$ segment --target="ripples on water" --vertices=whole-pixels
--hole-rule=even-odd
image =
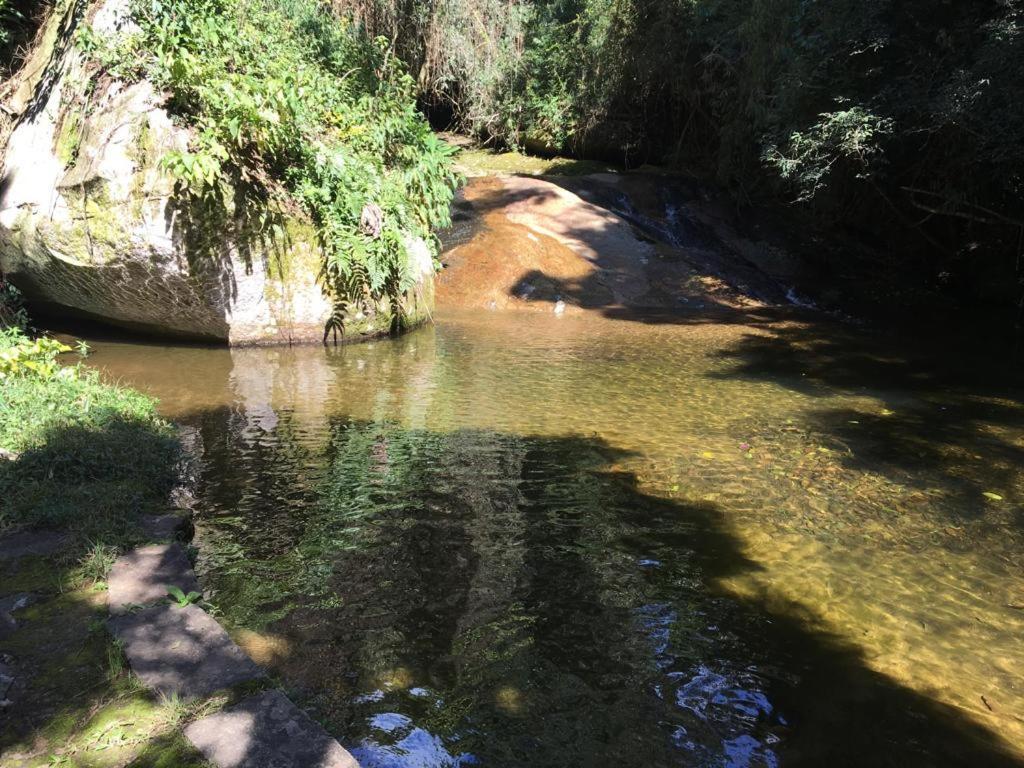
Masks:
[[[164,411],[184,425],[198,452],[200,570],[215,602],[247,648],[292,687],[366,767],[509,766],[1017,765],[1024,748],[1024,585],[1020,570],[1024,413],[1012,392],[953,386],[900,354],[835,329],[800,326],[661,326],[582,319],[452,317],[400,340],[341,348],[208,350],[97,343],[96,365],[161,397]]]

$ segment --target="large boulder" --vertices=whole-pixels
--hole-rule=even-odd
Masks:
[[[274,226],[267,226],[267,211],[232,202],[202,203],[180,192],[161,162],[168,152],[188,147],[189,129],[173,123],[151,83],[88,78],[86,61],[71,42],[77,25],[88,19],[97,34],[113,33],[126,23],[125,0],[106,0],[80,13],[87,0],[62,3],[48,21],[3,109],[17,118],[6,145],[0,177],[0,268],[32,303],[164,336],[188,337],[242,344],[319,340],[341,320],[347,339],[388,332],[392,314],[389,307],[370,305],[337,311],[319,283],[321,254],[312,225],[298,213],[276,211]],[[426,245],[414,242],[419,284],[405,302],[405,319],[414,323],[428,315],[432,298],[433,261]]]

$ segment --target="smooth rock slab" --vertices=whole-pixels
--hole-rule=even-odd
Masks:
[[[355,759],[280,691],[273,690],[249,697],[237,705],[192,723],[184,731],[186,737],[205,757],[220,768],[360,768]]]
[[[113,566],[108,577],[108,605],[112,614],[122,614],[132,606],[142,606],[167,600],[167,586],[177,586],[186,594],[192,591],[199,591],[198,583],[184,548],[178,544],[154,545],[138,548],[120,557]]]
[[[109,619],[108,628],[121,643],[132,670],[148,688],[165,695],[175,694],[182,698],[203,697],[225,688],[262,676],[263,672],[230,638],[220,625],[201,609],[193,605],[182,608],[168,604]]]
[[[18,533],[6,534],[0,544],[0,560],[16,560],[22,557],[45,555],[51,554],[59,550],[68,542],[69,538],[66,534],[48,531],[23,531]]]

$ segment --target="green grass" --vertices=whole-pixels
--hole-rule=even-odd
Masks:
[[[141,513],[162,508],[174,483],[178,446],[171,426],[156,415],[155,401],[137,392],[103,382],[97,373],[78,366],[58,367],[53,375],[42,375],[23,369],[0,378],[0,447],[20,455],[14,461],[0,459],[0,530],[16,526],[42,526],[59,528],[77,535],[84,549],[97,551],[124,541],[131,528],[130,522]],[[14,346],[29,343],[23,335],[9,331],[0,336],[0,354]],[[56,352],[47,352],[46,357],[57,362]]]
[[[544,158],[515,151],[496,151],[484,148],[473,147],[460,150],[455,159],[456,168],[466,176],[499,175],[504,174],[541,176],[545,175],[560,176],[583,175],[618,171],[610,164],[597,161],[577,160],[561,157]]]
[[[52,339],[30,339],[20,330],[0,329],[0,447],[19,455],[14,459],[0,459],[0,535],[13,528],[47,527],[71,533],[70,544],[54,556],[30,557],[0,565],[0,578],[6,590],[32,592],[36,601],[18,613],[19,627],[5,639],[5,648],[17,659],[18,673],[29,683],[16,702],[20,717],[0,723],[0,764],[9,750],[26,755],[25,766],[91,766],[97,768],[201,768],[207,764],[180,735],[180,724],[194,713],[177,702],[154,700],[127,670],[121,651],[103,629],[107,613],[102,583],[119,552],[142,539],[133,523],[140,514],[166,509],[180,448],[170,425],[157,416],[154,401],[138,392],[107,383]]]

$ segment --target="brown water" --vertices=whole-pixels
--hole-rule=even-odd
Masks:
[[[1024,514],[1024,412],[1018,391],[998,388],[960,359],[937,371],[926,354],[824,324],[773,323],[751,315],[736,323],[663,322],[480,313],[449,317],[399,340],[339,348],[215,349],[95,342],[94,365],[161,398],[162,412],[184,425],[198,452],[199,569],[214,602],[244,644],[368,766],[531,766],[1024,765]]]

